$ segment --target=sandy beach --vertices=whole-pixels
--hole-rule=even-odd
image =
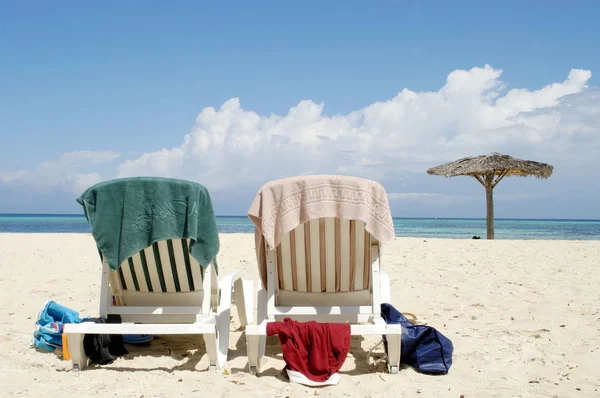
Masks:
[[[393,305],[402,311],[414,313],[420,322],[433,326],[454,342],[453,366],[447,376],[426,376],[404,366],[398,375],[385,374],[383,360],[368,361],[367,352],[379,339],[357,337],[352,340],[351,352],[343,366],[339,386],[315,389],[288,383],[280,372],[284,365],[277,338],[269,340],[265,370],[259,378],[247,373],[245,338],[234,310],[228,369],[210,373],[202,338],[158,336],[149,348],[128,347],[131,353],[108,366],[94,367],[82,372],[70,372],[70,364],[53,353],[39,352],[29,346],[36,316],[46,300],[51,299],[80,312],[82,316],[97,316],[100,275],[100,264],[92,236],[87,234],[0,234],[0,320],[5,337],[0,352],[0,396],[89,396],[156,397],[161,396],[260,397],[381,397],[385,396],[454,397],[534,397],[599,396],[600,385],[600,241],[504,241],[397,238],[383,249],[383,266],[391,277]],[[257,280],[253,236],[245,234],[221,234],[220,266],[223,273],[237,269],[247,278]]]

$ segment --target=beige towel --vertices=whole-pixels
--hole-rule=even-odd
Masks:
[[[377,182],[361,178],[344,176],[316,175],[287,178],[269,182],[262,187],[255,198],[248,212],[249,217],[255,225],[256,250],[262,280],[266,287],[266,259],[264,251],[264,241],[271,250],[278,246],[282,237],[300,225],[314,219],[330,217],[364,221],[367,232],[384,245],[394,238],[394,229],[387,196],[383,187]]]

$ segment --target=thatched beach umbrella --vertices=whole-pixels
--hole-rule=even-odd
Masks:
[[[494,239],[494,219],[493,196],[493,188],[506,176],[534,176],[540,178],[547,178],[552,174],[553,166],[543,163],[513,158],[507,155],[494,153],[490,156],[467,157],[458,160],[428,169],[427,173],[433,175],[441,175],[447,177],[459,176],[460,175],[471,176],[478,180],[486,189],[487,209],[487,239]]]

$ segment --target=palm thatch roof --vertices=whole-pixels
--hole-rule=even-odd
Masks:
[[[540,178],[548,178],[552,174],[553,166],[544,163],[514,158],[510,156],[497,153],[488,156],[466,157],[461,159],[428,169],[427,173],[431,175],[439,175],[449,177],[464,175],[473,177],[492,174],[499,177],[510,176],[534,176]]]

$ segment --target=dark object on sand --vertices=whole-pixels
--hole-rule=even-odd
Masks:
[[[128,352],[123,343],[123,339],[122,335],[96,334],[86,334],[84,337],[83,343],[85,355],[89,357],[91,363],[96,363],[101,365],[110,364],[120,356],[128,354]],[[111,315],[106,318],[91,318],[84,320],[84,322],[105,323],[121,323],[120,315]]]
[[[401,350],[401,363],[411,366],[417,371],[421,373],[438,375],[447,374],[452,364],[453,345],[451,341],[441,333],[431,326],[421,325],[416,325],[411,322],[399,311],[390,304],[386,303],[381,303],[381,315],[387,324],[400,324],[402,327]],[[384,336],[384,344],[387,353],[387,342]]]
[[[480,239],[480,236],[473,236],[472,239]]]

